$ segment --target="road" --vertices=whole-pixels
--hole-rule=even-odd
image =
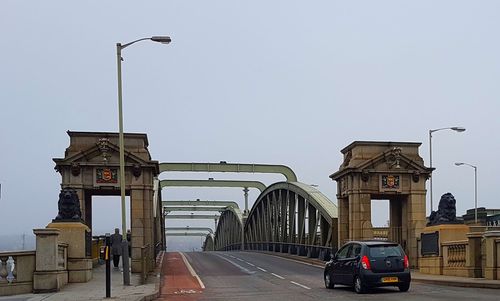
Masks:
[[[197,300],[217,300],[256,301],[272,300],[277,301],[284,300],[288,301],[303,300],[324,300],[328,299],[343,300],[399,300],[403,298],[407,301],[416,300],[451,300],[455,301],[464,300],[498,300],[500,291],[491,289],[464,288],[435,285],[413,282],[409,292],[403,294],[395,287],[375,289],[364,295],[359,295],[353,292],[352,288],[339,286],[332,290],[326,289],[323,284],[322,273],[322,268],[262,253],[244,252],[194,252],[190,253],[184,253],[187,259],[206,287],[201,294],[197,295]]]

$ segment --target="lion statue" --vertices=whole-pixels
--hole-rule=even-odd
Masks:
[[[451,193],[446,193],[441,196],[438,207],[438,211],[432,211],[427,226],[442,224],[454,224],[459,223],[456,217],[456,201],[454,197]]]
[[[81,213],[79,199],[77,194],[75,190],[71,188],[65,188],[61,190],[59,195],[58,208],[58,214],[54,220],[55,221],[81,221]]]

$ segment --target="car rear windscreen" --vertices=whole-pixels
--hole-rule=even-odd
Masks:
[[[396,245],[376,245],[372,246],[369,246],[369,257],[376,258],[397,257],[401,257],[403,256],[402,251],[400,247]]]

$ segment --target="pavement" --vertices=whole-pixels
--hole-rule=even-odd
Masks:
[[[88,283],[70,283],[63,287],[59,292],[39,294],[29,294],[1,297],[0,300],[5,301],[72,301],[95,300],[112,300],[135,301],[146,301],[153,300],[158,296],[160,280],[159,270],[156,274],[149,276],[146,284],[140,284],[140,274],[136,273],[131,274],[131,286],[123,286],[123,274],[120,269],[116,270],[111,264],[111,298],[105,298],[105,266],[101,265],[93,269],[93,278]],[[159,259],[159,265],[162,259]]]

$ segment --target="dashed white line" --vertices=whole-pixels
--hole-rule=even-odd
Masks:
[[[242,262],[245,261],[240,258],[235,258],[238,260]]]
[[[247,264],[253,267],[255,267],[255,265],[249,262],[244,261],[246,262],[244,263],[248,263]]]
[[[285,279],[285,278],[277,274],[273,273],[271,273],[272,275],[280,279]]]
[[[218,254],[216,254],[217,256],[226,261],[232,264],[237,267],[242,271],[246,273],[251,274],[255,273],[255,271],[251,271],[247,269],[246,268],[241,266],[235,262],[231,261],[230,259],[226,258],[225,257]]]
[[[264,272],[266,272],[268,271],[260,267],[258,267],[256,268]]]
[[[310,290],[311,288],[296,282],[292,281],[289,281],[293,284],[296,285],[305,289],[306,289]]]

